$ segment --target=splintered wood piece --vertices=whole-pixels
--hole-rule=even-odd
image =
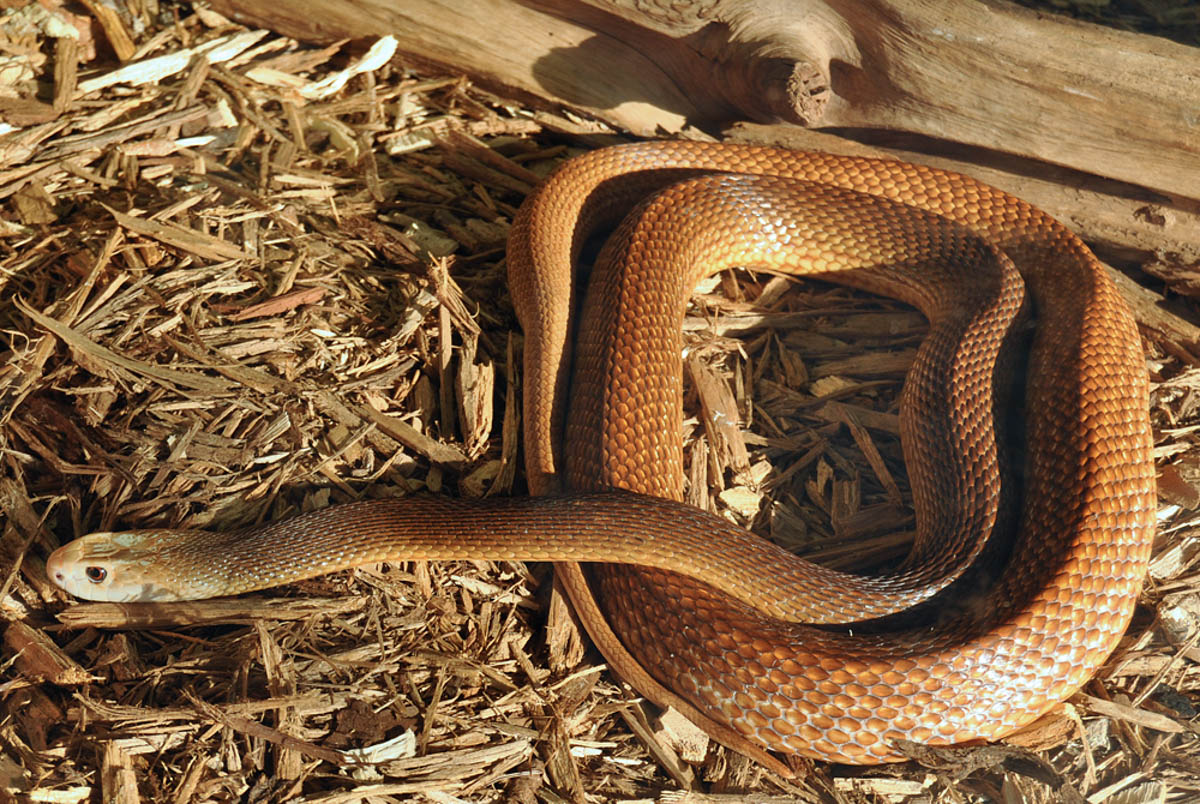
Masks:
[[[94,680],[93,676],[63,651],[43,632],[21,622],[11,622],[4,631],[5,652],[16,657],[16,667],[24,677],[35,679],[42,679],[60,685],[79,685]]]
[[[740,418],[736,400],[727,382],[702,360],[691,355],[686,361],[686,367],[700,399],[701,416],[710,445],[716,453],[715,457],[719,466],[730,469],[736,477],[749,472],[749,455],[739,426]]]
[[[141,799],[138,791],[137,778],[131,756],[124,751],[113,741],[105,741],[102,745],[101,768],[101,785],[103,800],[115,804],[140,804]]]

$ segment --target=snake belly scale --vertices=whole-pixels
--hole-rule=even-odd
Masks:
[[[94,599],[201,597],[245,591],[372,561],[417,558],[526,558],[556,561],[575,608],[609,663],[646,697],[681,710],[723,742],[785,770],[767,751],[852,763],[899,761],[896,739],[946,745],[999,738],[1029,723],[1087,682],[1118,644],[1140,592],[1154,533],[1155,494],[1146,373],[1136,325],[1103,268],[1074,234],[1034,207],[967,177],[905,163],[736,145],[657,141],[595,151],[565,163],[526,201],[515,219],[508,254],[511,292],[525,332],[525,442],[528,483],[536,498],[504,501],[390,501],[347,505],[251,530],[232,541],[193,531],[158,530],[95,534],[59,549],[46,564],[51,577],[71,592]],[[732,265],[817,277],[901,298],[920,308],[932,322],[902,396],[902,434],[920,532],[910,558],[898,572],[875,579],[822,571],[737,535],[717,518],[682,506],[680,321],[689,291],[701,276]],[[919,602],[1004,552],[986,545],[995,529],[1015,533],[1005,561],[987,569],[996,581],[976,602],[925,627],[866,633],[813,626],[879,617]],[[993,401],[1004,398],[995,378],[1012,361],[1013,325],[1032,310],[1037,322],[1027,360],[1022,488],[1000,481]],[[573,337],[574,262],[587,235],[624,219],[597,262]],[[598,561],[586,575],[577,561]]]

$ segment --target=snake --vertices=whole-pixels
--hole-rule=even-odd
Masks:
[[[507,257],[511,297],[524,331],[524,449],[529,496],[467,500],[428,495],[362,500],[225,534],[165,528],[102,532],[67,543],[46,560],[50,579],[75,596],[95,600],[176,600],[235,594],[375,561],[487,558],[552,561],[575,611],[611,668],[651,702],[676,708],[720,742],[786,774],[796,757],[863,765],[904,760],[903,741],[940,745],[974,744],[1007,737],[1071,696],[1104,665],[1130,623],[1151,555],[1156,501],[1147,375],[1136,322],[1105,268],[1075,235],[1045,212],[968,176],[905,162],[738,144],[664,140],[605,147],[566,160],[528,196],[512,221]],[[734,266],[837,283],[899,299],[918,308],[931,322],[900,394],[901,437],[918,531],[908,560],[879,576],[841,572],[803,561],[717,515],[684,504],[681,317],[699,279]],[[609,232],[582,288],[580,253],[604,232]]]

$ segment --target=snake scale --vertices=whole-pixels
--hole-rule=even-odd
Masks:
[[[554,561],[584,625],[613,668],[649,699],[681,710],[722,742],[782,769],[768,751],[856,764],[900,760],[895,740],[950,744],[999,738],[1029,723],[1083,685],[1109,656],[1126,628],[1140,591],[1154,534],[1155,486],[1145,366],[1135,322],[1101,265],[1074,235],[1040,210],[968,177],[907,163],[728,144],[653,142],[597,150],[566,162],[527,199],[514,221],[508,252],[510,290],[525,333],[525,449],[530,498],[472,501],[420,498],[352,503],[225,537],[194,531],[130,531],[92,535],[59,549],[47,563],[49,575],[70,592],[91,599],[169,599],[230,594],[382,559],[489,557]],[[902,440],[913,488],[918,534],[910,559],[890,575],[863,577],[816,568],[683,503],[680,323],[689,293],[700,278],[731,265],[820,278],[900,298],[919,308],[932,322],[901,396]],[[1009,405],[998,377],[1026,362],[1021,487],[1001,481],[1005,449],[995,434],[994,400]],[[984,575],[995,581],[927,624],[875,629],[830,626],[886,616]],[[588,235],[614,225],[579,304],[573,266]],[[1038,322],[1030,343],[1013,335],[1031,312]],[[995,530],[1012,533],[1009,547],[993,547]]]

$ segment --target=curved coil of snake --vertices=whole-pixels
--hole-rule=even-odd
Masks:
[[[744,146],[659,142],[603,149],[565,163],[525,202],[514,223],[508,255],[511,293],[525,332],[525,446],[529,490],[538,497],[475,501],[417,498],[353,503],[228,536],[165,529],[94,534],[60,549],[48,561],[48,572],[65,590],[92,599],[179,599],[239,593],[368,562],[415,559],[494,558],[555,561],[588,632],[614,668],[647,698],[677,707],[721,741],[787,772],[767,751],[859,764],[900,760],[897,738],[942,745],[1000,738],[1033,720],[1087,682],[1114,649],[1131,616],[1149,557],[1156,503],[1146,373],[1135,323],[1100,264],[1073,234],[1036,208],[967,177],[911,164]],[[684,506],[681,434],[681,318],[689,292],[701,277],[732,265],[821,278],[897,297],[921,309],[931,327],[907,379],[902,399],[902,435],[919,532],[909,560],[891,575],[865,577],[813,567],[711,515]],[[1023,489],[1002,482],[993,400],[1005,401],[998,378],[1022,347],[1011,322],[1032,308],[1038,323],[1028,354]],[[982,600],[930,625],[869,632],[816,626],[880,618],[934,598],[956,579],[996,575]],[[575,258],[588,234],[623,220],[600,254],[571,339]],[[1013,532],[1010,546],[998,546],[992,532]]]

